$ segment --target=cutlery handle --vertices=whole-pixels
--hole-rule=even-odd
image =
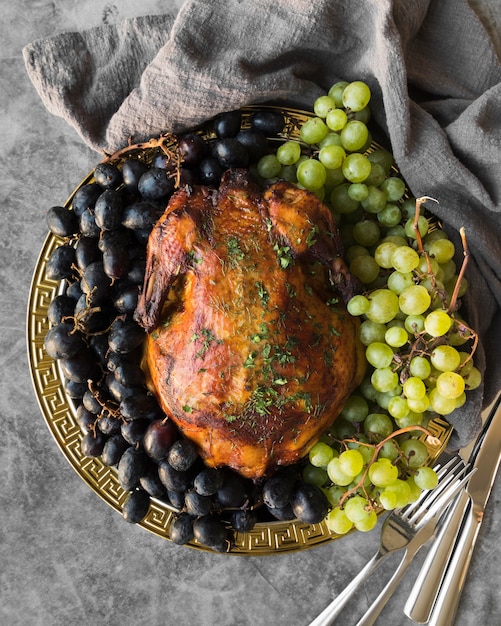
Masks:
[[[417,550],[406,550],[405,554],[390,580],[371,606],[361,619],[357,622],[356,626],[372,626],[378,617],[392,595],[411,562]]]
[[[462,492],[456,499],[441,525],[441,529],[428,553],[404,608],[405,615],[417,623],[422,624],[428,623],[434,605],[456,542],[469,500],[468,492]]]
[[[463,527],[459,537],[442,585],[439,591],[436,602],[429,621],[430,626],[453,626],[461,595],[464,585],[467,572],[471,559],[475,542],[480,528],[481,516],[475,512],[474,507],[470,504],[467,509]]]
[[[346,604],[360,586],[376,569],[383,561],[389,553],[385,553],[377,552],[352,581],[310,624],[310,626],[331,626],[339,615]]]

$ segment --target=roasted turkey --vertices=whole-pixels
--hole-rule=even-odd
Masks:
[[[345,303],[358,287],[341,258],[341,243],[330,211],[315,195],[284,181],[274,183],[262,193],[243,170],[230,170],[224,175],[219,191],[203,186],[185,187],[173,195],[167,208],[149,236],[144,286],[134,317],[148,332],[144,356],[153,391],[166,414],[172,418],[185,436],[195,442],[208,466],[227,466],[255,480],[304,456],[340,413],[344,403],[364,375],[365,356],[357,335],[358,321],[347,313]]]

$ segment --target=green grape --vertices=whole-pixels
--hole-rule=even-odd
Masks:
[[[379,452],[379,457],[388,459],[393,462],[399,457],[400,453],[399,447],[393,438],[384,443]]]
[[[460,360],[459,373],[464,377],[470,372],[473,366],[473,360],[468,352],[460,351],[459,350]]]
[[[441,372],[456,370],[460,364],[460,356],[458,351],[454,347],[447,345],[438,345],[433,350],[430,357],[430,361],[432,366]]]
[[[342,168],[335,169],[326,169],[326,175],[325,186],[329,191],[330,194],[336,186],[341,185],[345,181],[344,176],[342,172]],[[358,207],[358,203],[355,207],[356,208]]]
[[[405,192],[405,184],[403,180],[397,177],[391,176],[386,178],[381,185],[382,190],[385,192],[389,200],[393,202],[397,201],[401,199]]]
[[[276,156],[279,162],[283,165],[292,165],[296,163],[299,159],[301,155],[301,148],[299,143],[294,141],[286,141],[285,143],[281,144],[278,148],[276,152]]]
[[[280,172],[278,177],[289,182],[296,184],[297,182],[297,177],[296,173],[297,169],[295,165],[282,165]]]
[[[431,303],[431,298],[426,288],[420,285],[413,285],[403,290],[398,297],[399,306],[401,311],[407,315],[419,315],[424,313],[429,307]]]
[[[359,111],[355,112],[351,111],[350,114],[350,118],[359,120],[367,124],[370,120],[372,115],[371,110],[369,106],[365,107]]]
[[[386,392],[390,391],[395,388],[398,384],[398,374],[389,367],[375,369],[371,376],[371,381],[374,387],[377,391]]]
[[[323,467],[318,467],[311,465],[305,465],[302,472],[302,477],[305,482],[321,487],[330,481],[326,469]]]
[[[331,145],[336,145],[341,147],[341,139],[339,133],[335,132],[328,132],[328,133],[324,139],[318,144],[319,149]]]
[[[376,244],[380,237],[380,230],[378,224],[371,220],[367,219],[363,219],[355,224],[353,228],[353,236],[356,242],[365,246],[372,246]]]
[[[375,342],[367,346],[365,354],[367,360],[374,368],[389,367],[392,362],[394,354],[392,348],[385,343],[381,342]]]
[[[359,386],[358,391],[367,401],[373,402],[376,400],[377,392],[373,387],[370,381],[370,377],[366,376],[362,382]]]
[[[357,530],[363,532],[368,532],[373,529],[376,525],[378,520],[376,512],[373,509],[369,514],[367,518],[360,520],[354,524]]]
[[[454,399],[446,398],[441,395],[435,387],[429,393],[430,406],[432,410],[441,415],[447,415],[453,412],[456,408],[456,403]]]
[[[403,273],[396,270],[389,275],[387,281],[387,285],[390,290],[399,295],[407,288],[415,284],[413,279],[413,275],[411,272]],[[393,246],[397,246],[394,243]]]
[[[407,331],[412,334],[417,334],[421,333],[424,329],[424,316],[420,314],[419,315],[409,314],[404,321],[404,325]]]
[[[380,501],[383,493],[388,495],[393,494],[395,497],[395,504],[393,508],[401,508],[409,504],[411,497],[411,488],[407,481],[397,478],[394,482],[384,488],[383,492],[380,496]]]
[[[346,152],[341,146],[332,144],[324,146],[320,150],[318,156],[319,161],[323,164],[326,169],[334,170],[342,167],[346,157]],[[342,168],[343,176],[345,176],[344,168],[343,170]]]
[[[369,250],[364,246],[358,244],[354,244],[347,249],[345,254],[345,258],[346,262],[350,263],[355,258],[359,256],[370,256]]]
[[[369,160],[364,155],[357,153],[352,153],[346,157],[342,163],[342,170],[344,175],[347,180],[353,183],[362,183],[367,177],[369,175],[371,166]]]
[[[353,481],[354,475],[345,473],[342,468],[340,464],[339,457],[335,457],[327,464],[327,470],[328,476],[332,482],[336,485],[341,486],[347,486]]]
[[[398,477],[398,469],[389,459],[383,458],[379,458],[369,467],[368,474],[369,478],[376,487],[386,487],[394,482]]]
[[[369,410],[367,402],[362,396],[353,393],[346,401],[340,414],[341,417],[349,422],[362,422],[367,417]]]
[[[377,219],[383,226],[388,227],[392,227],[398,225],[401,220],[401,211],[398,205],[393,204],[389,203],[382,210],[377,213]]]
[[[346,502],[344,508],[345,513],[347,518],[354,523],[356,523],[364,519],[368,518],[371,510],[369,503],[367,499],[358,495],[356,495],[349,498]]]
[[[365,145],[369,137],[369,132],[367,126],[363,122],[356,120],[349,120],[341,131],[341,142],[344,149],[350,152],[360,151]]]
[[[403,384],[403,392],[407,399],[419,400],[425,397],[427,391],[426,386],[421,378],[416,376],[410,376]]]
[[[361,203],[364,209],[369,213],[377,214],[379,212],[384,209],[387,203],[387,199],[386,194],[377,187],[371,184],[368,187],[368,195],[366,199]],[[367,185],[367,179],[366,182]]]
[[[330,461],[334,456],[334,452],[331,446],[321,441],[319,441],[312,447],[308,455],[309,461],[313,466],[318,467],[322,467],[327,466]]]
[[[336,109],[329,111],[326,117],[326,123],[329,129],[333,131],[341,131],[346,125],[348,121],[348,117],[346,113],[343,109]]]
[[[343,105],[342,96],[344,89],[350,84],[346,81],[338,81],[329,88],[328,95],[335,100],[336,107],[342,107]]]
[[[353,522],[350,521],[346,516],[345,512],[341,509],[336,507],[331,510],[328,514],[325,521],[327,526],[331,532],[341,535],[348,533],[354,526]]]
[[[365,255],[361,255],[354,258],[350,264],[349,268],[351,273],[358,278],[362,283],[367,285],[372,283],[378,276],[380,268],[372,256]]]
[[[335,99],[328,95],[324,95],[317,98],[314,103],[313,109],[316,116],[322,118],[326,118],[327,114],[332,110],[336,108],[336,104]]]
[[[426,466],[417,469],[414,475],[414,479],[415,483],[420,489],[425,490],[429,490],[433,489],[437,486],[438,482],[438,476],[436,472],[433,468]]]
[[[450,399],[457,399],[462,395],[465,389],[465,379],[459,374],[452,371],[442,372],[437,378],[436,383],[436,389],[441,396]]]
[[[379,435],[382,439],[388,437],[393,431],[393,424],[391,419],[386,413],[370,413],[364,421],[363,428],[365,434]]]
[[[367,295],[370,303],[369,309],[366,314],[369,320],[377,323],[386,324],[395,318],[398,312],[399,306],[399,297],[393,292],[388,289],[380,288]]]
[[[330,198],[330,204],[334,210],[342,214],[347,214],[355,212],[359,206],[359,202],[351,199],[348,193],[350,183],[342,183],[335,187],[332,191]],[[338,171],[336,170],[327,170],[327,172]],[[345,176],[342,173],[343,181]]]
[[[428,243],[425,242],[424,247],[427,252],[433,258],[440,264],[445,263],[453,258],[455,251],[455,247],[452,241],[448,239],[438,239]]]
[[[397,508],[397,495],[394,491],[383,489],[379,495],[379,502],[385,510],[392,510]]]
[[[421,493],[421,489],[416,483],[413,475],[410,475],[406,480],[406,482],[409,486],[410,490],[410,494],[409,503],[415,502],[420,497]]]
[[[319,143],[326,137],[329,131],[328,127],[322,119],[318,117],[313,117],[304,122],[300,129],[300,139],[310,145]]]
[[[257,166],[257,170],[259,175],[264,179],[270,179],[278,176],[281,170],[281,164],[276,155],[274,154],[269,154],[264,156],[258,161]]]
[[[379,323],[368,319],[364,320],[360,326],[359,333],[359,338],[363,345],[367,346],[371,343],[379,341],[384,342],[386,327],[384,323]]]
[[[310,191],[315,191],[321,189],[325,183],[326,179],[326,172],[325,168],[318,160],[310,158],[300,162],[297,168],[297,176],[298,182]]]
[[[409,273],[417,267],[419,263],[419,255],[415,250],[407,246],[397,246],[393,253],[391,261],[394,269],[402,273]]]
[[[382,148],[379,148],[370,153],[368,157],[370,161],[381,166],[385,172],[385,176],[388,174],[393,163],[393,155],[388,151]]]
[[[412,426],[420,426],[423,421],[423,414],[412,411],[409,406],[409,411],[404,417],[398,418],[396,417],[394,418],[398,428],[406,428]],[[407,400],[408,407],[409,405]]]
[[[421,398],[407,398],[408,405],[411,411],[415,413],[419,413],[422,414],[429,409],[430,403],[429,398],[426,394]]]
[[[325,488],[324,492],[331,506],[336,507],[339,503],[342,497],[344,496],[345,490],[341,487],[334,485]]]
[[[346,85],[342,93],[342,102],[344,107],[352,111],[360,111],[368,105],[371,97],[371,91],[367,84],[361,81],[354,81]]]
[[[401,451],[405,455],[409,467],[414,469],[425,465],[429,456],[428,450],[425,444],[420,440],[413,438],[408,438],[400,444]]]
[[[399,396],[394,396],[389,400],[388,405],[388,411],[391,416],[396,420],[400,420],[404,418],[408,415],[410,411],[407,400],[406,398]]]
[[[371,170],[369,175],[366,180],[366,184],[371,186],[378,187],[383,183],[386,177],[386,172],[384,168],[381,164],[372,162],[370,159],[370,155],[367,156],[371,164]],[[384,195],[385,199],[387,199],[387,195],[381,190]]]
[[[422,238],[427,234],[429,226],[428,220],[424,216],[420,215],[418,218],[416,226],[419,233]],[[412,239],[416,239],[417,235],[415,225],[415,218],[409,218],[405,223],[404,228],[407,236]]]
[[[456,264],[453,259],[446,262],[439,265],[437,263],[437,267],[439,267],[442,272],[442,276],[441,278],[444,283],[446,283],[456,277],[456,268],[457,270]],[[436,263],[434,259],[431,260]],[[438,270],[434,272],[437,274]]]
[[[385,334],[385,340],[387,344],[393,348],[399,348],[403,346],[408,342],[409,338],[408,332],[405,329],[398,326],[393,326],[388,328]]]
[[[450,329],[452,325],[452,319],[446,311],[437,309],[437,310],[432,311],[425,317],[424,326],[426,332],[433,337],[439,337],[445,335]]]
[[[356,201],[360,202],[364,200],[368,197],[368,188],[366,184],[362,183],[352,183],[348,188],[348,194],[350,198]]]
[[[384,392],[378,391],[376,398],[376,401],[380,408],[387,410],[390,401],[392,397],[397,396],[402,394],[402,388],[399,382],[395,387],[389,390]]]
[[[339,459],[339,463],[342,471],[343,471],[348,475],[357,476],[362,470],[364,466],[364,458],[358,450],[354,449],[347,449],[340,454]]]
[[[354,316],[358,316],[362,315],[367,312],[370,304],[368,299],[364,295],[358,294],[350,299],[347,305],[347,309],[350,314]]]
[[[378,265],[383,268],[388,269],[392,267],[392,256],[394,251],[397,247],[397,245],[390,241],[384,241],[375,248],[374,254],[374,258]]]

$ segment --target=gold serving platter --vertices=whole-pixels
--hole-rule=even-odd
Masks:
[[[61,284],[46,277],[46,267],[52,252],[64,241],[49,233],[44,243],[35,268],[30,291],[27,314],[27,346],[29,363],[35,392],[43,417],[61,452],[82,480],[107,504],[120,513],[127,494],[120,486],[115,468],[104,465],[99,458],[90,458],[82,455],[81,442],[83,435],[76,419],[76,406],[64,389],[64,379],[57,363],[47,355],[44,349],[44,338],[50,327],[48,308],[53,298],[61,292]],[[235,533],[229,554],[248,555],[269,555],[306,549],[331,541],[339,536],[330,531],[325,523],[309,524],[294,520],[285,522],[277,521],[257,523],[252,531],[245,533]],[[170,526],[176,513],[174,508],[159,500],[152,498],[147,516],[138,524],[158,537],[166,540],[170,540]],[[429,450],[431,464],[446,447],[452,427],[443,419],[435,419],[428,425],[435,441],[422,437]],[[281,109],[287,120],[286,132],[288,138],[299,139],[299,125],[313,114],[292,109]],[[187,545],[195,549],[209,550],[194,540]],[[246,107],[243,111],[245,121],[257,107]],[[82,181],[78,187],[93,181],[92,171]],[[70,208],[74,192],[64,205]],[[142,156],[147,162],[149,155],[143,152]]]

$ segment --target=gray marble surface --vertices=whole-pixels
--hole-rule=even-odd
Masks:
[[[379,532],[358,533],[309,551],[268,557],[245,557],[210,554],[172,545],[135,526],[127,524],[86,486],[59,452],[43,420],[32,388],[25,347],[25,314],[32,272],[46,233],[44,213],[49,206],[62,203],[87,171],[96,163],[96,155],[83,145],[74,131],[43,108],[25,73],[21,52],[23,46],[34,39],[67,30],[80,29],[137,15],[163,12],[167,3],[157,0],[106,2],[99,0],[19,0],[15,2],[0,0],[1,27],[0,40],[0,152],[1,156],[0,337],[0,623],[4,626],[163,625],[240,626],[305,626],[340,592],[378,547]],[[500,624],[501,548],[500,480],[496,482],[487,510],[456,621],[459,626]],[[411,624],[401,611],[425,551],[419,556],[377,623],[386,626]],[[340,622],[345,626],[355,623],[395,564],[393,559],[376,579],[366,585]],[[487,21],[500,20],[492,27],[498,44],[501,21],[499,0],[490,0],[484,9]],[[182,0],[169,0],[178,7]]]

